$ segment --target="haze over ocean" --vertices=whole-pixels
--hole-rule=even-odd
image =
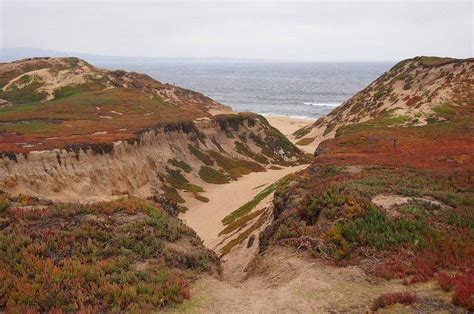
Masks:
[[[120,69],[145,73],[162,82],[174,84],[200,92],[224,104],[232,106],[235,111],[248,111],[265,114],[312,118],[317,118],[326,114],[363,88],[393,66],[395,62],[351,63],[301,63],[279,62],[219,62],[215,63],[199,62],[167,62],[163,63],[129,63],[117,64],[105,63],[96,65],[112,69]]]

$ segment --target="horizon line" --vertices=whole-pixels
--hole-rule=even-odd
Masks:
[[[324,63],[362,63],[366,62],[389,63],[398,62],[408,58],[398,59],[370,60],[367,59],[363,60],[351,60],[347,59],[341,60],[332,60],[328,59],[324,60],[308,59],[279,59],[255,57],[240,57],[218,56],[178,56],[174,57],[164,56],[131,56],[117,55],[99,54],[84,52],[63,51],[23,46],[25,47],[4,47],[0,48],[0,60],[4,60],[2,52],[8,50],[16,50],[20,51],[24,49],[38,50],[44,54],[50,53],[53,55],[37,55],[31,54],[31,56],[23,56],[11,61],[19,60],[23,58],[44,57],[77,57],[82,58],[86,57],[107,58],[138,59],[143,59],[151,61],[150,59],[157,59],[177,61],[181,59],[185,60],[186,59],[203,60],[210,59],[228,61],[240,61],[263,62],[273,62],[277,63],[281,62],[296,63],[309,63],[313,62]],[[116,63],[112,61],[110,62],[102,61],[98,63]],[[134,62],[128,61],[130,63]]]

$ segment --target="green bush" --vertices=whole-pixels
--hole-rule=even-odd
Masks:
[[[237,152],[252,159],[253,159],[258,162],[263,164],[267,164],[269,163],[267,158],[261,154],[260,153],[256,153],[251,150],[249,146],[244,143],[236,141],[235,144]]]
[[[87,83],[71,85],[63,86],[59,88],[54,91],[54,95],[55,99],[65,98],[79,93],[97,91],[104,89],[106,86],[98,81],[93,81],[91,82],[87,82]]]
[[[178,160],[174,158],[172,159],[168,159],[168,163],[176,167],[180,168],[187,173],[190,173],[192,170],[191,166],[184,161],[182,160]]]
[[[164,186],[164,191],[163,196],[177,203],[184,203],[185,201],[179,194],[176,188],[168,186]]]
[[[214,164],[214,162],[210,156],[198,148],[190,144],[189,143],[188,148],[193,155],[198,159],[200,160],[205,164],[209,166],[210,166]]]
[[[424,221],[420,219],[412,219],[406,218],[392,219],[387,216],[385,212],[375,207],[372,207],[367,210],[366,215],[353,221],[345,221],[341,222],[341,232],[344,238],[353,246],[364,245],[375,247],[379,249],[390,249],[398,245],[403,243],[422,244],[425,240],[425,236],[428,232],[428,228]]]
[[[39,92],[36,90],[44,84],[38,79],[32,78],[32,82],[27,85],[20,88],[14,86],[10,89],[8,91],[4,91],[0,89],[0,99],[4,99],[14,104],[21,104],[34,103],[46,99],[47,95],[48,94],[44,91]]]
[[[195,193],[203,192],[204,191],[202,187],[192,184],[182,175],[180,170],[172,170],[168,169],[168,175],[166,178],[167,182],[173,186],[174,188],[184,190]]]
[[[209,153],[216,162],[218,166],[224,169],[230,176],[234,180],[238,179],[243,175],[248,174],[252,172],[262,172],[266,169],[258,163],[251,161],[240,159],[224,156],[224,155],[214,151],[209,151]]]
[[[1,213],[9,206],[9,202],[5,201],[1,201],[3,202],[0,202],[0,213]]]
[[[229,182],[229,180],[225,175],[220,172],[219,171],[207,166],[201,166],[199,173],[200,178],[204,181],[208,183],[217,184],[224,184]]]
[[[299,139],[303,137],[309,133],[310,133],[311,129],[312,128],[307,126],[302,128],[301,128],[294,132],[292,135],[295,136],[296,139]]]

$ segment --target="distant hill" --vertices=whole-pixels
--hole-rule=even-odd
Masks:
[[[305,145],[312,145],[315,149],[319,143],[325,139],[334,137],[338,129],[344,126],[363,122],[378,118],[385,118],[388,124],[399,122],[403,125],[409,126],[414,125],[424,125],[436,118],[446,105],[473,105],[472,89],[474,66],[474,58],[468,59],[460,59],[433,57],[416,57],[399,62],[391,69],[330,113],[325,117],[321,118],[312,125],[299,130],[294,135]]]
[[[135,57],[115,56],[99,55],[75,52],[70,52],[47,50],[36,48],[23,47],[25,48],[0,48],[0,62],[10,62],[21,59],[36,57],[77,57],[92,63],[167,63],[171,62],[196,63],[202,63],[253,62],[268,62],[269,60],[262,59],[242,58],[209,57],[196,58],[190,57],[178,57],[174,58],[160,57]]]

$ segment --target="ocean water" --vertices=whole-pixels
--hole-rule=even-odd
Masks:
[[[325,115],[392,67],[394,63],[301,63],[237,62],[233,63],[221,62],[217,63],[183,62],[165,62],[167,63],[121,64],[100,64],[99,66],[111,69],[120,69],[145,73],[158,80],[201,92],[219,102],[231,106],[236,111],[248,111],[265,114],[312,118],[317,118]]]

